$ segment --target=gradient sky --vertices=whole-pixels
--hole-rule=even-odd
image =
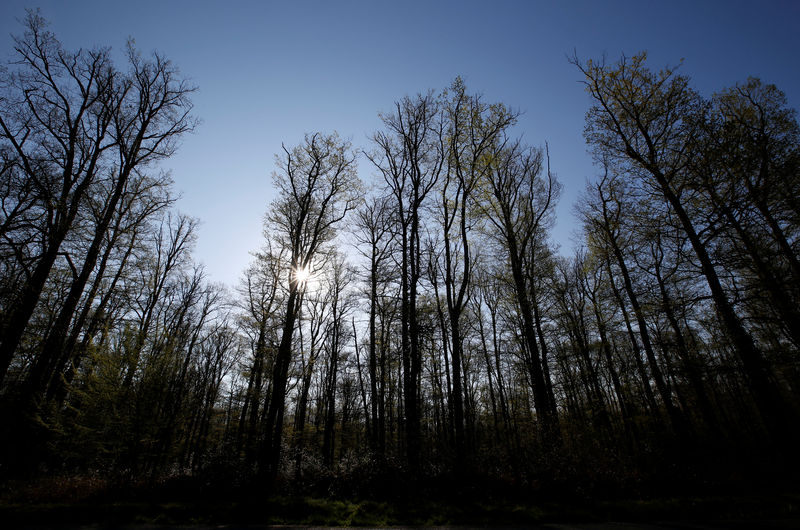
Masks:
[[[585,113],[590,104],[577,69],[566,60],[575,50],[581,59],[606,57],[611,61],[647,49],[652,68],[685,60],[681,71],[693,78],[694,87],[706,95],[755,75],[785,91],[792,107],[800,107],[800,1],[501,1],[289,1],[276,2],[145,1],[31,1],[3,0],[0,6],[0,59],[7,60],[12,50],[11,34],[20,34],[26,7],[40,7],[52,30],[68,48],[109,46],[122,51],[129,35],[143,52],[159,50],[200,88],[193,100],[202,125],[162,167],[171,171],[177,190],[183,194],[177,208],[202,220],[195,258],[204,263],[211,280],[234,285],[262,240],[262,219],[273,196],[270,175],[282,141],[289,147],[301,142],[304,131],[337,131],[358,147],[368,147],[367,136],[380,127],[379,114],[405,95],[446,87],[458,74],[464,78],[470,91],[482,93],[487,102],[501,101],[524,112],[516,130],[531,145],[549,143],[552,169],[563,183],[564,193],[557,210],[558,223],[552,237],[566,253],[572,250],[573,206],[587,179],[596,174],[582,137]],[[361,177],[368,182],[374,177],[371,168],[362,160]]]

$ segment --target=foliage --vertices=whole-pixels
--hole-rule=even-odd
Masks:
[[[125,71],[115,68],[107,49],[66,51],[34,12],[0,85],[0,414],[3,424],[0,471],[8,513],[20,515],[14,503],[72,503],[81,521],[92,502],[118,520],[187,521],[195,510],[206,520],[306,524],[525,524],[564,518],[565,509],[648,518],[689,501],[652,501],[654,505],[612,505],[620,499],[668,499],[677,492],[704,497],[745,492],[748,484],[784,486],[797,467],[800,318],[799,197],[800,127],[781,90],[754,78],[705,98],[677,68],[651,70],[644,53],[612,63],[575,60],[593,100],[584,134],[602,173],[588,184],[577,208],[585,242],[573,256],[561,256],[549,233],[562,186],[550,166],[548,149],[527,146],[514,132],[518,112],[470,92],[460,77],[444,90],[405,97],[394,104],[362,152],[336,134],[311,133],[276,157],[275,199],[266,209],[263,241],[235,294],[209,282],[192,257],[198,221],[174,211],[171,184],[154,164],[172,154],[181,135],[192,130],[191,88],[163,56],[144,57],[130,47]],[[362,183],[364,166],[375,174],[367,191]]]

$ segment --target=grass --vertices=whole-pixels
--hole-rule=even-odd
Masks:
[[[97,524],[103,526],[135,524],[174,525],[211,524],[246,524],[320,526],[441,526],[445,525],[494,526],[520,526],[550,523],[646,522],[676,520],[742,521],[776,519],[800,520],[800,494],[780,490],[722,495],[661,497],[642,499],[600,499],[548,496],[541,492],[529,491],[484,492],[479,490],[464,491],[450,494],[439,484],[432,483],[407,490],[401,495],[366,498],[324,495],[267,493],[253,488],[208,488],[190,479],[176,479],[159,484],[115,486],[95,477],[73,477],[69,478],[51,478],[5,485],[0,494],[0,519],[5,527],[77,524]]]
[[[249,501],[199,502],[184,501],[174,502],[133,501],[101,502],[24,503],[0,504],[0,519],[9,525],[90,524],[114,525],[135,524],[181,525],[188,524],[258,524],[281,525],[364,526],[521,525],[559,522],[566,523],[617,521],[638,522],[675,519],[696,520],[800,519],[800,495],[781,495],[761,498],[734,498],[726,497],[607,501],[599,503],[571,504],[566,503],[518,504],[501,502],[462,505],[432,500],[396,503],[307,497],[274,496],[257,503]]]

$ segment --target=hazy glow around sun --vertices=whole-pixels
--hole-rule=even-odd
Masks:
[[[294,273],[295,280],[300,284],[305,284],[309,280],[310,276],[310,271],[309,267],[303,267],[295,270]]]

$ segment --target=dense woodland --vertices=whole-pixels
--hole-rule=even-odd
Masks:
[[[277,199],[265,206],[264,243],[233,290],[210,282],[191,255],[198,221],[175,210],[176,197],[165,169],[182,136],[196,128],[191,99],[194,88],[166,58],[127,47],[124,64],[115,64],[110,49],[65,50],[36,13],[31,13],[0,78],[0,470],[3,479],[60,474],[90,474],[141,480],[187,475],[294,487],[369,488],[399,477],[478,476],[499,484],[632,491],[656,482],[711,484],[794,469],[800,437],[800,138],[796,114],[777,87],[751,78],[706,98],[679,68],[652,69],[643,54],[608,62],[572,59],[591,99],[584,134],[598,168],[575,207],[584,241],[570,257],[549,236],[561,187],[546,147],[525,145],[515,127],[519,112],[505,103],[488,102],[457,79],[447,88],[388,101],[382,127],[357,147],[335,134],[312,133],[277,155],[273,181]]]

